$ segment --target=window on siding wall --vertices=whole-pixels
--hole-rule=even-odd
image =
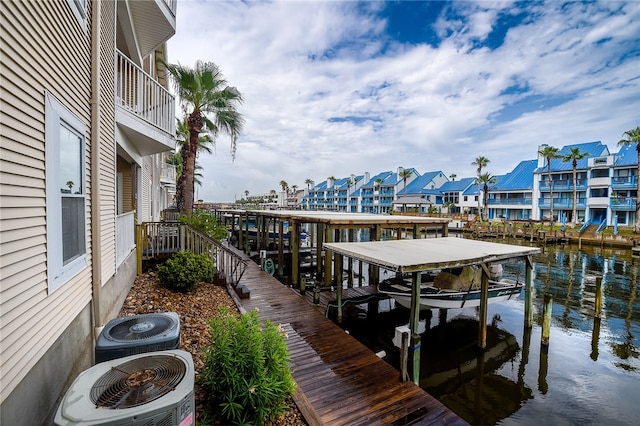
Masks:
[[[83,29],[86,29],[87,17],[87,6],[88,0],[67,0],[68,3],[74,15]]]
[[[86,203],[85,170],[85,142],[86,126],[54,97],[50,93],[46,93],[45,98],[46,127],[45,132],[46,160],[47,247],[48,271],[48,284],[50,292],[54,291],[87,266]]]

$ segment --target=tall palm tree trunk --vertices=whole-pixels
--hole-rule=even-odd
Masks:
[[[184,203],[182,210],[182,214],[186,215],[190,215],[193,210],[194,193],[195,171],[196,158],[199,145],[199,137],[202,129],[203,123],[202,117],[199,111],[195,111],[189,116],[188,120],[189,134],[190,132],[188,147],[185,160],[184,169],[183,191]]]

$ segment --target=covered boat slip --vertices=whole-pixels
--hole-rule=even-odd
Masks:
[[[324,249],[334,253],[336,265],[336,270],[340,271],[344,256],[402,274],[412,273],[412,286],[410,318],[411,341],[409,350],[413,353],[413,361],[411,365],[411,376],[416,384],[419,378],[420,336],[417,332],[419,322],[421,273],[428,270],[454,268],[470,265],[479,265],[484,270],[482,274],[478,345],[481,349],[486,349],[486,328],[490,263],[517,258],[524,258],[526,270],[525,293],[525,325],[531,327],[533,322],[532,301],[532,265],[531,256],[541,250],[536,248],[450,237],[438,238],[360,242],[324,243]],[[336,290],[339,306],[341,303],[341,287],[337,286]]]
[[[355,231],[368,228],[370,240],[377,241],[381,239],[382,230],[387,229],[395,230],[397,239],[407,236],[416,239],[425,237],[428,231],[433,231],[437,235],[447,236],[450,219],[428,217],[320,211],[276,210],[217,210],[217,214],[232,221],[234,228],[237,224],[239,230],[238,247],[248,251],[246,243],[248,239],[250,218],[254,220],[258,232],[257,241],[257,250],[267,249],[269,245],[269,235],[276,234],[280,236],[277,241],[279,273],[281,275],[284,262],[285,221],[288,227],[291,257],[291,285],[304,291],[303,284],[299,278],[301,225],[308,224],[310,229],[311,250],[315,250],[316,266],[316,275],[319,279],[324,276],[325,284],[329,285],[332,278],[331,262],[322,263],[322,246],[324,242],[339,242],[341,237],[351,241],[356,241]],[[375,272],[369,276],[378,276]],[[343,237],[345,229],[347,236]]]

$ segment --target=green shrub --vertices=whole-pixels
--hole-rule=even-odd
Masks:
[[[256,310],[240,316],[232,314],[228,308],[221,307],[217,318],[212,319],[210,323],[212,342],[204,351],[205,367],[199,378],[200,383],[208,394],[214,407],[218,408],[226,421],[238,424],[252,424],[259,425],[268,420],[275,420],[285,409],[284,401],[293,393],[295,387],[289,365],[289,356],[282,328],[268,321],[261,328]]]
[[[195,254],[189,251],[183,251],[178,253],[170,259],[163,265],[157,266],[158,277],[160,282],[175,290],[187,292],[193,289],[196,283],[204,281],[207,282],[212,282],[214,274],[214,268],[212,260],[205,254]]]
[[[219,223],[216,217],[203,210],[198,210],[187,216],[179,216],[178,221],[192,226],[210,237],[217,240],[224,240],[227,236],[227,228],[223,225]]]

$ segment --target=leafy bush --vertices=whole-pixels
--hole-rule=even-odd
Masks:
[[[224,240],[227,236],[227,228],[223,225],[219,223],[216,217],[203,210],[198,210],[187,216],[179,216],[178,221],[192,226],[212,238],[219,240]]]
[[[209,282],[213,281],[214,267],[212,260],[205,254],[195,254],[190,251],[183,251],[178,253],[170,259],[163,265],[157,266],[158,277],[161,282],[178,291],[189,291],[193,289],[196,283],[204,281]]]
[[[200,383],[208,394],[213,405],[219,408],[226,421],[238,424],[252,424],[259,425],[268,420],[274,420],[285,411],[285,399],[293,393],[295,386],[289,366],[289,354],[284,340],[286,336],[281,327],[267,321],[261,328],[256,310],[240,316],[235,315],[226,307],[221,307],[217,318],[212,319],[210,325],[212,342],[204,351],[205,367],[199,378]]]

